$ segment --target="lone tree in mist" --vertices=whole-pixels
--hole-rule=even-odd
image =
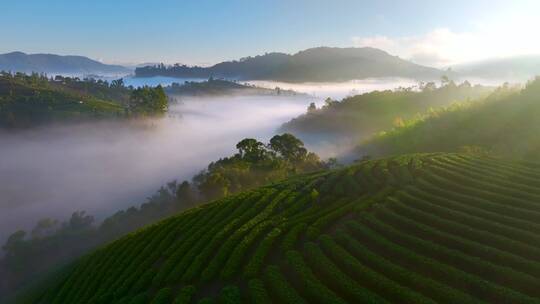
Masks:
[[[166,95],[161,85],[156,86],[158,87],[153,88],[146,86],[139,88],[132,91],[129,101],[127,105],[128,110],[131,114],[147,116],[145,115],[162,115],[167,111],[168,107],[168,100]]]

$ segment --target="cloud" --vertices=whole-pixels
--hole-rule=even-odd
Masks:
[[[420,64],[441,67],[445,67],[460,63],[498,57],[506,57],[527,54],[540,54],[540,40],[536,39],[535,29],[540,27],[540,22],[535,18],[528,18],[519,15],[492,23],[476,22],[470,31],[457,32],[447,28],[437,28],[420,35],[396,37],[390,37],[382,35],[363,37],[352,37],[353,45],[360,47],[367,46],[379,48],[393,54]]]
[[[385,36],[361,37],[353,37],[353,41],[354,45],[359,47],[368,46],[382,49],[394,54],[421,64],[440,67],[451,65],[460,61],[466,60],[473,56],[471,49],[475,48],[475,35],[468,33],[455,33],[446,28],[439,28],[422,35],[393,38]]]

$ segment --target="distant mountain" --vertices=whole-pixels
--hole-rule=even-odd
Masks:
[[[109,65],[81,56],[63,56],[51,54],[26,54],[22,52],[10,52],[12,53],[0,54],[0,70],[8,71],[29,73],[34,72],[52,74],[89,75],[87,74],[110,75],[124,75],[129,73],[133,70],[117,65]]]
[[[540,75],[540,55],[529,55],[525,56],[520,56],[496,59],[492,59],[454,66],[452,69],[456,72],[467,77],[475,77],[493,79],[515,81],[523,81],[528,80],[537,75]]]
[[[427,80],[437,79],[444,73],[438,69],[422,66],[402,59],[375,48],[341,48],[319,47],[305,50],[292,55],[281,53],[269,53],[259,56],[243,58],[237,61],[227,61],[208,67],[178,65],[170,66],[160,65],[137,68],[135,72],[137,77],[164,76],[183,78],[206,78],[212,76],[221,78],[245,80],[271,80],[295,82],[301,82],[310,81],[314,82],[337,81],[343,81],[376,77],[402,77]]]

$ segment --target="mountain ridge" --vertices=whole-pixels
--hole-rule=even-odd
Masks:
[[[16,72],[30,73],[33,72],[51,74],[81,74],[79,75],[92,74],[124,75],[132,72],[128,68],[118,65],[111,65],[102,63],[84,56],[76,55],[62,55],[43,53],[28,54],[20,51],[8,52],[0,55],[0,70]]]
[[[272,52],[252,57],[246,57],[236,60],[221,62],[209,67],[191,66],[177,64],[173,66],[158,65],[139,68],[135,70],[136,77],[165,76],[183,78],[205,78],[212,77],[243,80],[271,80],[293,82],[304,82],[308,81],[317,82],[343,81],[376,77],[400,77],[424,80],[432,80],[437,79],[445,73],[434,68],[419,65],[389,54],[382,50],[370,47],[358,48],[317,47],[300,51],[291,55],[279,52]]]

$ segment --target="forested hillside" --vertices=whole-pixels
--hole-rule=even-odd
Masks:
[[[86,256],[20,302],[32,303],[364,303],[540,303],[540,297],[540,164],[516,162],[469,154],[422,154],[367,161],[342,169],[308,174],[225,198],[170,218],[124,237]]]
[[[110,83],[101,80],[73,78],[57,76],[53,79],[41,74],[34,73],[29,75],[21,73],[14,74],[4,72],[0,73],[0,127],[16,128],[29,127],[52,122],[68,122],[101,119],[113,119],[123,117],[153,115],[163,114],[167,109],[168,99],[160,85],[156,88],[144,87],[140,88],[126,87],[121,79],[115,80]]]
[[[464,103],[428,113],[422,117],[405,122],[402,126],[381,134],[361,145],[360,153],[373,155],[386,154],[395,154],[417,152],[474,150],[501,155],[513,158],[537,159],[540,151],[540,141],[538,137],[540,129],[540,77],[528,83],[523,89],[507,86],[502,86],[486,99],[478,102]]]
[[[330,141],[345,137],[353,138],[357,140],[365,139],[381,131],[400,125],[405,121],[413,118],[428,110],[448,105],[454,102],[480,98],[489,94],[493,88],[478,85],[474,86],[467,82],[457,85],[452,81],[445,80],[439,87],[433,82],[421,84],[419,88],[402,88],[394,90],[377,91],[349,97],[339,101],[327,99],[326,104],[320,108],[316,108],[314,104],[308,108],[307,113],[296,118],[284,124],[281,130],[306,137]]]

